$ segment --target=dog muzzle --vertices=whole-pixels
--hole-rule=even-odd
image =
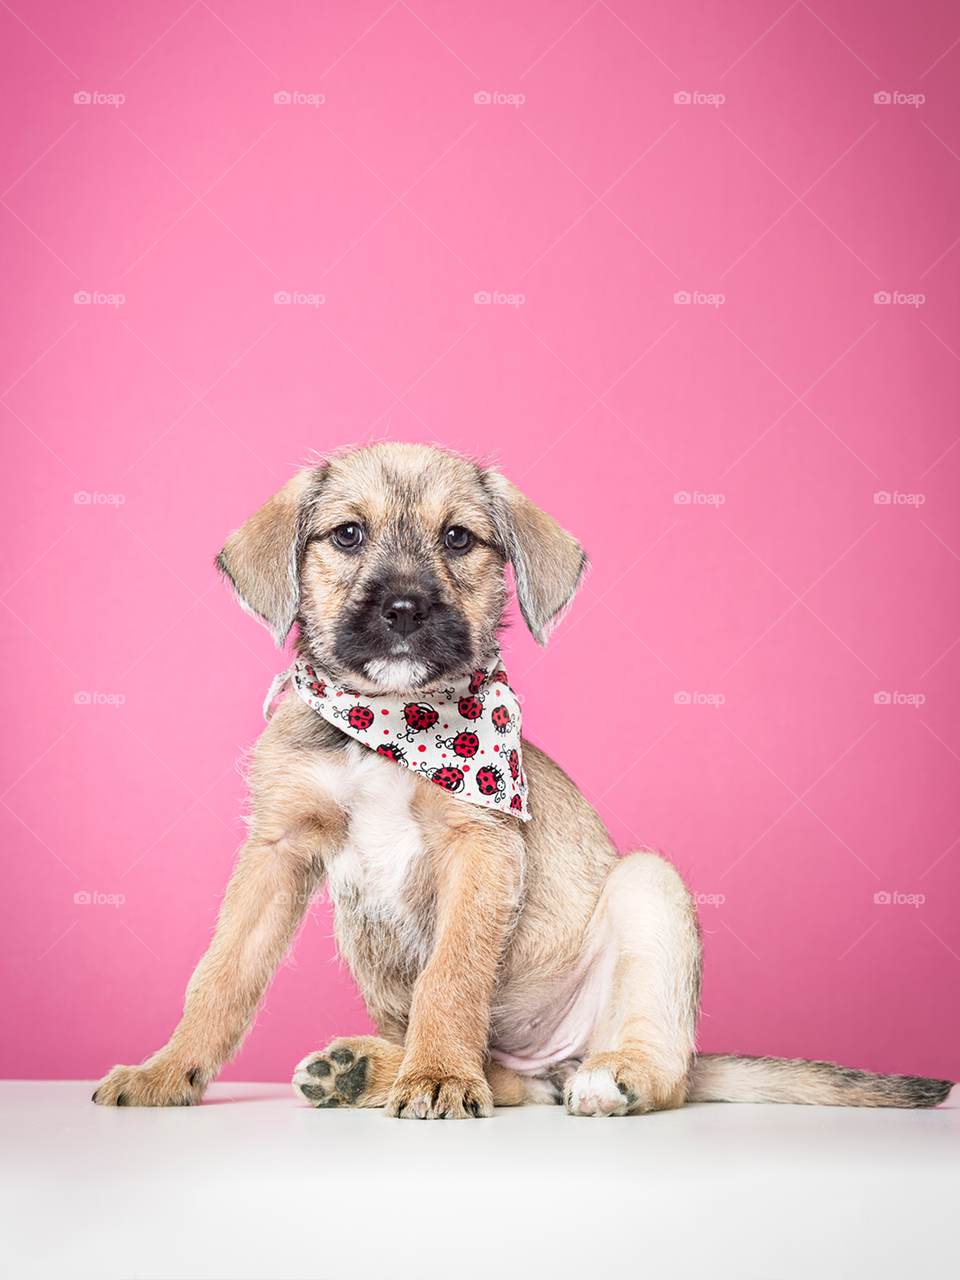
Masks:
[[[265,718],[270,719],[270,705],[289,683],[310,708],[347,734],[394,763],[420,775],[463,800],[528,820],[527,787],[522,765],[520,702],[509,686],[498,652],[492,653],[481,668],[441,688],[425,691],[414,701],[391,695],[365,695],[338,682],[321,668],[301,660],[275,678],[264,706]]]

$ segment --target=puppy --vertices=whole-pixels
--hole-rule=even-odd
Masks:
[[[295,628],[297,663],[279,682],[292,684],[257,745],[250,782],[253,806],[250,832],[227,890],[212,943],[188,986],[184,1016],[168,1044],[139,1067],[115,1066],[92,1097],[99,1105],[193,1105],[237,1049],[313,895],[325,884],[335,907],[336,937],[380,1035],[338,1040],[300,1062],[293,1079],[298,1094],[315,1107],[383,1106],[391,1117],[489,1117],[495,1105],[562,1102],[573,1116],[620,1116],[715,1100],[924,1107],[944,1100],[952,1082],[918,1077],[878,1076],[821,1063],[694,1054],[702,962],[699,930],[690,895],[674,867],[652,852],[618,856],[598,816],[558,766],[519,736],[519,706],[498,658],[497,640],[507,599],[504,570],[511,563],[522,617],[540,644],[575,595],[586,561],[579,544],[497,472],[433,447],[381,443],[342,454],[302,471],[229,539],[217,562],[246,609],[268,624],[281,647]]]

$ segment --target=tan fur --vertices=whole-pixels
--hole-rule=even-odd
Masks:
[[[675,868],[652,852],[619,858],[594,810],[560,769],[529,743],[523,748],[531,821],[467,803],[347,737],[291,695],[283,701],[257,745],[251,777],[251,829],[225,897],[215,935],[188,988],[184,1017],[167,1045],[139,1067],[114,1067],[93,1096],[102,1105],[182,1105],[197,1102],[226,1059],[236,1052],[313,894],[324,882],[334,902],[336,938],[381,1036],[340,1039],[303,1059],[293,1076],[298,1095],[315,1106],[383,1106],[390,1115],[423,1118],[489,1116],[494,1105],[564,1101],[573,1115],[621,1115],[680,1106],[685,1100],[721,1097],[891,1105],[930,1105],[943,1095],[942,1082],[867,1076],[817,1064],[693,1056],[700,983],[700,937],[691,898]],[[522,614],[540,643],[575,593],[586,559],[575,540],[498,474],[461,457],[423,446],[377,444],[302,471],[229,539],[218,561],[246,608],[267,623],[281,644],[296,623],[298,652],[363,692],[414,692],[469,670],[494,646],[505,603],[504,568],[512,561]],[[399,641],[377,606],[397,593],[426,593],[423,634]],[[451,526],[469,529],[475,540],[462,555],[444,542]],[[346,525],[363,529],[362,544],[347,550],[335,540]]]

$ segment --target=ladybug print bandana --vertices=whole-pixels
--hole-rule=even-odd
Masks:
[[[500,810],[527,821],[527,786],[522,767],[519,702],[508,683],[498,652],[492,653],[479,668],[444,687],[426,691],[406,699],[396,695],[366,695],[337,682],[319,667],[301,660],[274,681],[263,710],[268,719],[270,703],[289,683],[308,706],[347,734],[397,764],[419,774],[463,800]]]

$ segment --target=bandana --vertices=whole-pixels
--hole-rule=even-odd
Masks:
[[[338,682],[321,669],[301,660],[274,680],[263,708],[268,720],[270,704],[289,683],[308,706],[342,731],[393,762],[424,777],[459,798],[475,804],[498,809],[527,821],[530,816],[526,806],[527,786],[522,767],[519,702],[508,683],[497,652],[493,652],[481,668],[441,688],[425,691],[414,701],[393,695],[365,695]]]

